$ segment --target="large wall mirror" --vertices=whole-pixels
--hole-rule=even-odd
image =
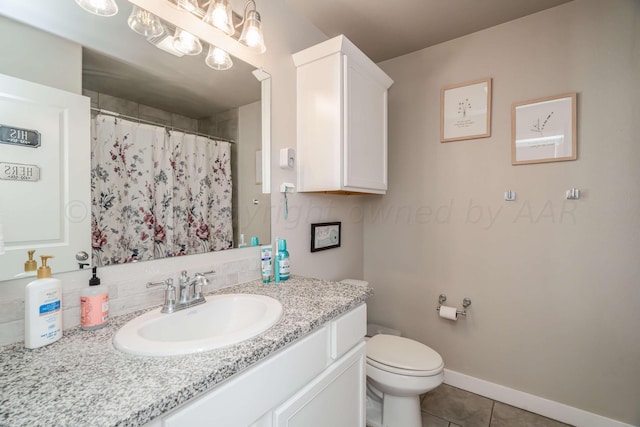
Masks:
[[[150,40],[128,29],[127,21],[133,6],[127,1],[118,1],[119,11],[115,17],[107,18],[94,16],[82,10],[72,1],[29,0],[2,9],[0,18],[16,25],[32,27],[27,31],[41,31],[44,38],[53,34],[82,46],[82,94],[90,99],[92,161],[90,175],[83,178],[92,183],[91,196],[95,218],[95,205],[109,203],[108,198],[114,191],[129,194],[136,203],[150,181],[158,181],[158,173],[145,180],[131,176],[131,171],[138,173],[165,160],[174,168],[176,160],[162,152],[147,152],[145,140],[132,141],[130,135],[145,134],[149,141],[166,140],[166,148],[181,151],[196,150],[181,161],[184,173],[206,168],[195,159],[217,163],[222,175],[193,178],[208,188],[224,183],[213,198],[198,203],[205,214],[193,212],[193,208],[169,207],[170,211],[150,219],[159,230],[174,216],[181,214],[190,222],[205,220],[201,233],[217,233],[223,236],[222,243],[206,246],[192,253],[237,248],[244,243],[250,245],[252,236],[261,243],[270,241],[270,197],[264,189],[268,188],[268,168],[264,167],[263,153],[269,153],[270,81],[265,72],[235,57],[231,70],[217,71],[206,66],[207,43],[200,55],[177,57],[157,47],[163,38]],[[185,248],[164,252],[153,245],[148,249],[153,257],[142,256],[139,252],[96,259],[96,227],[93,223],[92,234],[82,237],[93,253],[94,264],[105,265],[190,254]],[[0,281],[19,277],[30,245],[21,243],[17,248],[24,259],[7,263],[12,244],[5,240],[6,255],[0,255]],[[120,190],[104,190],[100,170],[111,172],[119,167],[129,168]],[[60,262],[52,263],[55,272],[69,271],[79,268],[75,248],[70,247],[67,254],[55,254]],[[126,158],[124,166],[117,164],[122,146],[134,147],[139,153]],[[213,217],[205,216],[213,204],[226,203],[227,195],[231,196],[229,206]],[[28,229],[28,224],[10,224],[4,223],[5,235],[15,235],[18,229]],[[96,146],[96,141],[110,138],[104,135],[120,135],[116,146]],[[1,210],[12,209],[19,216],[20,204],[2,200]],[[129,207],[137,219],[145,221],[142,204]],[[180,197],[198,198],[200,190],[191,188]],[[38,65],[38,52],[25,52],[32,64]],[[132,218],[125,218],[126,210],[119,213],[120,222],[134,223]],[[139,230],[132,230],[133,239],[145,239]],[[152,200],[157,208],[168,201]],[[107,233],[113,227],[103,226],[99,231]],[[183,188],[180,182],[166,185]],[[12,70],[13,77],[25,78]],[[144,127],[144,132],[130,130]],[[46,214],[46,207],[42,207],[41,215]],[[14,43],[21,44],[18,36]]]

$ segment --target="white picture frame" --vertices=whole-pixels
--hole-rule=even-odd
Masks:
[[[492,78],[487,78],[470,82],[443,87],[441,91],[441,133],[440,138],[441,142],[446,142],[491,137],[491,110]]]
[[[576,109],[576,92],[559,95],[520,102],[512,104],[512,165],[514,165],[577,160]]]

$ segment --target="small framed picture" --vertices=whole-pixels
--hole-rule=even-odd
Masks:
[[[491,102],[492,80],[488,78],[471,82],[444,87],[441,91],[441,142],[446,142],[489,137],[491,136]]]
[[[576,93],[565,94],[516,103],[512,104],[512,165],[576,160],[577,156],[576,125]]]
[[[315,252],[340,247],[341,241],[341,222],[333,222],[329,223],[319,223],[311,224],[311,252]]]

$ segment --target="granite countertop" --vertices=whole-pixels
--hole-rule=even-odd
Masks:
[[[0,348],[0,426],[139,426],[165,413],[313,331],[332,319],[364,302],[373,293],[371,289],[347,284],[295,276],[286,282],[263,284],[258,280],[217,291],[212,294],[246,293],[267,295],[280,301],[284,309],[283,317],[278,323],[260,335],[232,346],[193,355],[165,357],[148,357],[129,355],[116,350],[112,343],[112,337],[119,328],[148,309],[111,319],[107,327],[94,331],[84,331],[79,328],[68,330],[58,342],[35,350],[25,349],[22,342]]]

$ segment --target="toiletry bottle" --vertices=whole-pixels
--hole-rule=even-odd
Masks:
[[[289,254],[286,248],[286,239],[278,239],[278,252],[276,256],[277,262],[277,266],[279,278],[281,281],[288,280],[290,275],[290,267]]]
[[[261,271],[262,279],[263,283],[268,283],[271,281],[272,265],[272,245],[265,245],[261,247]]]
[[[31,349],[38,348],[52,343],[62,338],[62,287],[60,279],[51,278],[51,270],[46,261],[52,256],[41,255],[42,264],[37,270],[37,279],[26,285],[25,292],[25,347]]]
[[[275,248],[275,253],[273,256],[273,263],[274,279],[275,283],[280,283],[281,279],[280,274],[280,261],[278,257],[279,245],[279,241],[280,239],[276,237],[274,246]]]
[[[97,276],[97,267],[94,266],[92,270],[92,277],[89,281],[89,287],[82,290],[80,299],[81,305],[81,328],[84,330],[95,330],[104,327],[107,323],[109,316],[109,310],[108,293],[105,286],[100,286],[100,280]]]
[[[245,236],[244,234],[240,234],[240,241],[238,245],[238,248],[242,248],[247,247],[247,244],[245,242]]]

